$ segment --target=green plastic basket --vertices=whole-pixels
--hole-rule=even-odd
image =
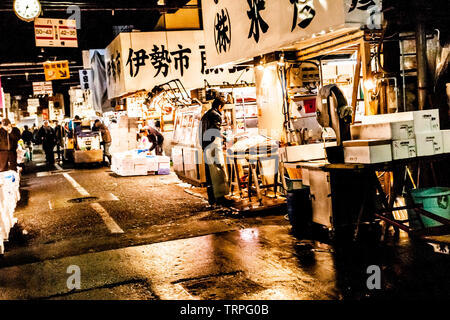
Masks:
[[[415,204],[423,204],[423,209],[427,211],[447,219],[450,219],[450,188],[444,187],[435,187],[431,188],[416,189],[410,191]],[[433,219],[420,215],[423,223],[425,227],[433,227],[442,225],[441,223]]]

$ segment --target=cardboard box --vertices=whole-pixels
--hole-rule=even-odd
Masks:
[[[437,154],[441,154],[444,152],[443,147],[442,131],[438,131],[436,132],[416,133],[416,140],[417,156],[429,156]]]
[[[390,140],[353,140],[349,141],[343,141],[344,151],[344,159],[345,163],[357,163],[366,164],[386,162],[392,161],[392,149]]]
[[[441,131],[442,135],[443,151],[445,153],[450,153],[450,130],[443,130]]]
[[[351,134],[352,140],[359,140],[357,139],[366,140],[376,139],[385,140],[399,140],[414,139],[415,135],[414,128],[414,120],[408,121],[399,121],[383,123],[367,124],[357,124],[351,126]]]
[[[402,112],[387,114],[364,116],[362,118],[362,124],[375,124],[392,122],[405,121],[414,121],[414,129],[416,134],[419,133],[434,131],[440,131],[439,116],[439,109],[433,109],[431,110],[412,111],[406,112]]]
[[[408,139],[404,140],[396,140],[392,141],[392,156],[393,160],[397,160],[401,159],[412,158],[417,156],[416,144],[416,140],[414,139]]]

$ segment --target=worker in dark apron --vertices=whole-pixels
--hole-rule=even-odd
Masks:
[[[222,136],[221,132],[222,114],[223,108],[225,104],[224,100],[220,98],[214,98],[211,109],[206,112],[201,119],[199,140],[202,147],[205,164],[205,171],[207,188],[208,200],[209,204],[227,205],[233,202],[224,197],[229,193],[229,187],[224,165],[224,159],[222,147]]]

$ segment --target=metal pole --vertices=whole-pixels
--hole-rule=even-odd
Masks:
[[[416,26],[416,43],[417,65],[417,75],[418,97],[418,110],[422,110],[425,108],[427,95],[427,58],[426,54],[427,50],[426,37],[426,32],[425,23],[422,15],[418,11],[418,20]]]
[[[402,67],[401,65],[402,71],[402,98],[403,110],[400,110],[404,112],[405,112],[407,108],[406,107],[406,85],[405,66],[403,39],[399,41],[400,45],[400,52]]]

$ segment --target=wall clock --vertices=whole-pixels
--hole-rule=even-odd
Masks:
[[[28,22],[32,21],[40,15],[41,13],[42,8],[40,3],[39,0],[15,0],[13,4],[13,8],[15,13],[20,19]]]

